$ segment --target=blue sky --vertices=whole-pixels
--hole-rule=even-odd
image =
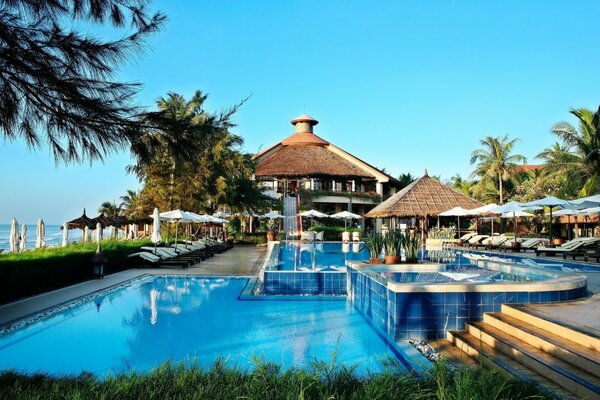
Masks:
[[[548,131],[554,122],[569,120],[570,107],[597,108],[600,103],[599,54],[594,43],[600,32],[598,1],[439,1],[435,2],[359,1],[160,1],[153,4],[170,18],[163,31],[150,41],[147,53],[120,71],[120,79],[144,83],[138,100],[147,106],[171,90],[189,96],[198,88],[209,93],[208,110],[219,110],[252,95],[235,116],[236,132],[245,138],[245,151],[253,152],[272,144],[294,132],[288,121],[305,111],[320,121],[314,132],[366,161],[396,175],[405,171],[419,176],[426,167],[430,173],[448,178],[455,174],[470,175],[469,155],[484,135],[508,134],[521,140],[517,148],[532,163],[536,154],[555,140]],[[104,164],[55,166],[47,149],[30,153],[21,142],[7,143],[0,140],[0,168],[4,171],[0,201],[0,223],[8,223],[13,216],[28,224],[41,216],[50,223],[59,223],[79,215],[83,206],[94,211],[102,201],[116,199],[127,190],[140,187],[135,177],[125,174],[129,154],[114,154]]]

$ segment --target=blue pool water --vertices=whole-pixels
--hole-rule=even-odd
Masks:
[[[456,261],[465,264],[476,264],[478,259],[488,259],[511,263],[521,266],[526,267],[542,268],[555,271],[572,272],[600,272],[600,267],[591,264],[570,262],[563,260],[560,255],[554,260],[543,259],[535,257],[535,255],[531,253],[520,256],[505,254],[501,254],[481,251],[463,250],[455,250],[456,254]]]
[[[296,270],[305,268],[317,270],[326,270],[331,268],[332,266],[337,268],[345,266],[346,260],[365,260],[369,258],[369,253],[364,243],[360,242],[352,243],[331,243],[281,242],[279,250],[279,255],[278,262],[276,266],[278,270]]]
[[[132,370],[140,372],[147,371],[165,361],[196,361],[201,367],[210,367],[217,357],[226,357],[229,363],[251,368],[253,355],[281,364],[285,367],[308,365],[311,360],[330,360],[331,352],[336,351],[339,358],[346,365],[357,364],[360,373],[381,371],[383,358],[392,357],[406,363],[400,354],[401,350],[378,334],[347,301],[262,301],[237,299],[249,280],[232,278],[176,277],[163,276],[141,281],[14,332],[0,337],[0,369],[14,369],[27,372],[42,371],[53,374],[76,374],[86,370],[103,377],[106,373]]]

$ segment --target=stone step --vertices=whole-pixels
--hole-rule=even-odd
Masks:
[[[580,397],[573,395],[556,384],[495,349],[472,335],[464,331],[448,331],[448,341],[483,366],[488,367],[496,368],[506,373],[510,374],[523,381],[533,384],[552,397],[557,397],[563,399],[579,399]]]
[[[485,322],[467,323],[466,331],[477,340],[512,358],[524,366],[581,398],[600,399],[600,379],[592,374],[563,361]]]
[[[530,324],[538,328],[545,330],[563,338],[579,344],[593,350],[600,352],[600,337],[588,330],[585,331],[577,327],[569,326],[565,324],[552,321],[545,316],[535,315],[535,311],[524,308],[523,306],[503,304],[501,308],[502,313]]]
[[[496,328],[519,339],[532,346],[596,376],[600,378],[600,352],[598,352],[564,337],[503,313],[485,313],[483,319],[483,321]]]

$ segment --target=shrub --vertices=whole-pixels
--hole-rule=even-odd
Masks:
[[[245,244],[265,244],[267,241],[266,232],[260,232],[244,233],[238,232],[232,235],[236,243]]]
[[[3,290],[0,291],[0,303],[6,302],[56,289],[84,281],[92,278],[92,270],[91,259],[95,252],[97,247],[96,243],[73,243],[66,247],[51,247],[19,253],[0,254],[0,281],[3,285]],[[129,265],[127,255],[139,251],[141,247],[151,245],[150,240],[123,241],[111,240],[102,242],[102,251],[108,261],[104,268],[106,274],[117,272],[127,269]]]
[[[355,228],[355,227],[344,229],[344,226],[331,226],[317,225],[308,229],[308,230],[314,232],[319,232],[324,231],[324,240],[329,241],[340,241],[342,237],[342,232],[346,231],[351,232],[362,232],[361,228]]]

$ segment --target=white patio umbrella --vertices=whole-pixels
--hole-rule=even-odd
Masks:
[[[269,212],[260,216],[262,218],[275,219],[280,218],[278,219],[285,218],[283,215],[273,211]]]
[[[193,216],[191,213],[178,209],[169,211],[160,213],[160,220],[167,221],[171,223],[175,223],[176,228],[175,239],[175,245],[177,245],[178,235],[178,227],[180,222],[197,222],[198,218]]]
[[[552,240],[552,219],[553,209],[557,207],[562,208],[572,208],[574,203],[552,196],[548,196],[544,198],[520,204],[523,208],[527,209],[531,209],[531,207],[547,207],[550,209],[549,232],[549,236],[551,242]]]
[[[570,218],[572,216],[584,215],[585,210],[583,210],[566,208],[557,211],[552,214],[555,216],[567,216],[568,220],[568,237],[569,241],[571,239]],[[583,204],[585,203],[581,203],[579,204]]]
[[[456,216],[457,218],[458,235],[459,239],[461,237],[460,224],[460,216],[466,216],[473,215],[472,212],[461,207],[455,207],[453,208],[437,215],[442,216]]]
[[[100,243],[102,239],[102,227],[100,223],[97,223],[96,226],[96,243]]]
[[[483,217],[484,220],[489,219],[491,223],[491,233],[493,236],[494,230],[494,223],[495,217],[489,217],[489,210],[498,206],[494,203],[491,203],[474,209],[468,210],[472,213],[471,215],[475,216],[478,222],[479,218]]]
[[[514,230],[516,240],[517,236],[517,221],[516,223],[517,214],[524,212],[525,208],[520,205],[519,203],[512,201],[499,206],[493,207],[488,210],[489,213],[495,214],[499,214],[500,216],[507,215],[513,218]],[[533,208],[537,209],[537,206],[533,206]]]
[[[36,236],[36,241],[35,248],[43,248],[45,245],[44,237],[45,235],[45,224],[42,218],[37,221]]]
[[[348,211],[342,211],[342,212],[334,214],[329,217],[339,219],[344,219],[345,227],[346,230],[347,228],[347,220],[350,219],[362,219],[363,217],[357,214],[352,213]]]
[[[23,251],[27,250],[26,236],[27,234],[27,226],[26,224],[22,224],[21,228],[21,232],[19,244],[19,251]]]
[[[16,252],[18,251],[19,243],[18,222],[14,217],[11,223],[10,233],[9,240],[9,251],[12,252]]]
[[[228,218],[232,216],[232,214],[222,211],[221,211],[214,213],[213,216],[219,218]]]
[[[155,253],[157,244],[161,242],[160,227],[160,216],[158,208],[155,208],[152,215],[153,220],[152,227],[151,241],[155,244]]]
[[[67,222],[64,222],[63,225],[63,230],[62,235],[63,233],[62,242],[62,244],[61,242],[62,247],[66,247],[68,244],[68,226]]]
[[[297,214],[298,216],[303,217],[310,217],[311,219],[311,227],[314,223],[314,218],[324,218],[329,217],[328,215],[313,209],[306,211]]]

